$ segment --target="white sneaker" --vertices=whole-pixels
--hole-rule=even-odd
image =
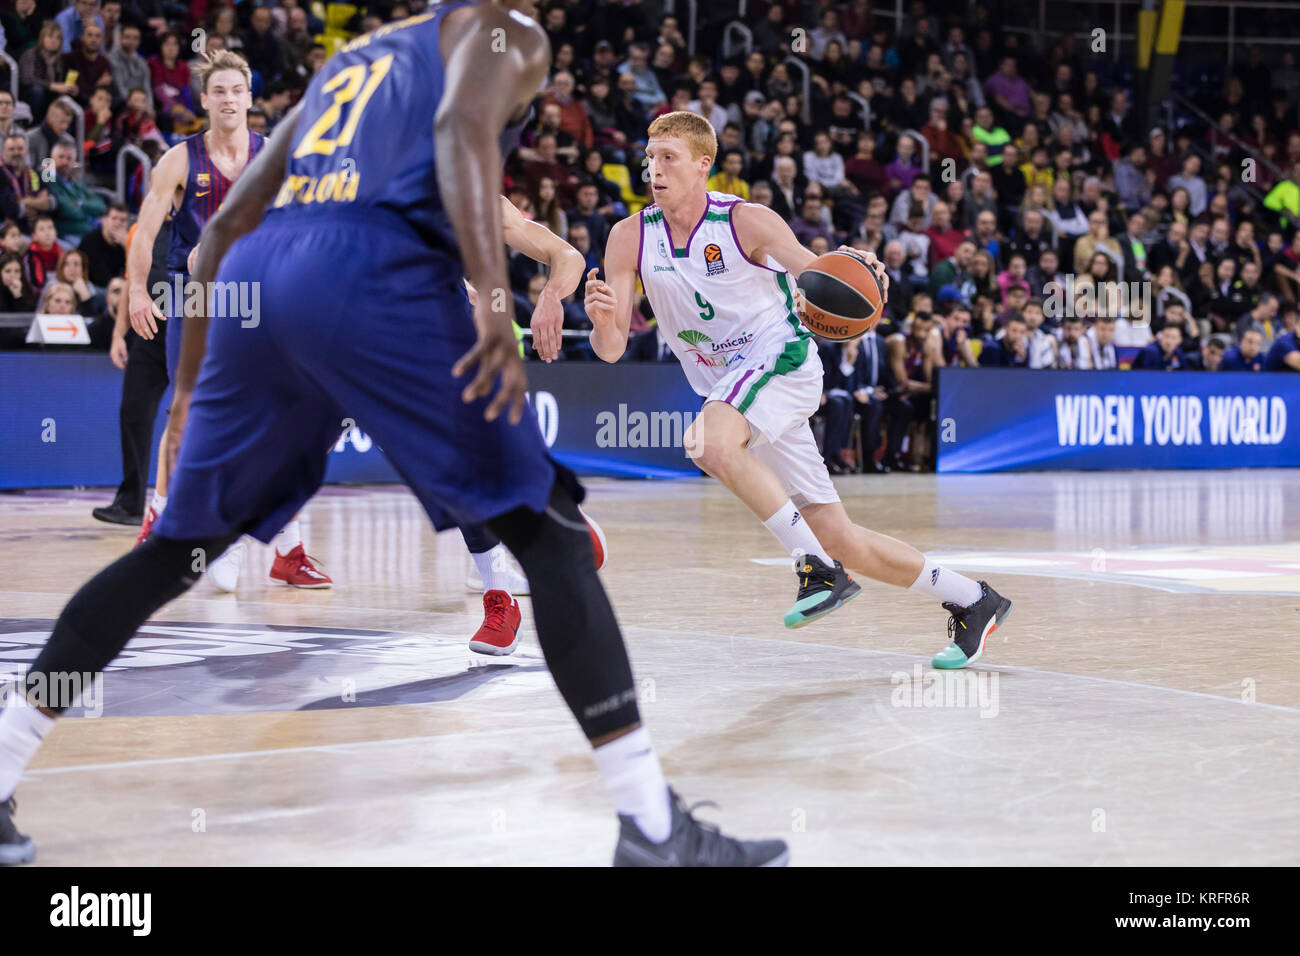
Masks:
[[[241,537],[207,567],[207,577],[217,589],[227,593],[236,591],[240,572],[247,547],[245,539]]]
[[[507,589],[512,596],[525,596],[530,593],[528,581],[512,555],[507,552],[505,557],[509,563],[507,570]],[[484,583],[475,563],[472,558],[466,580],[466,591],[479,594],[484,593]]]

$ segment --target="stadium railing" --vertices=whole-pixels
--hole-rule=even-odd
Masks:
[[[0,313],[0,329],[25,329],[29,328],[34,320],[36,312],[29,312],[27,313]]]
[[[696,40],[698,13],[698,0],[685,0],[688,8],[687,15],[687,28],[685,32],[689,55],[694,56],[696,52]],[[664,14],[678,16],[679,26],[682,18],[676,13],[677,0],[666,0],[664,7]]]
[[[148,156],[139,148],[130,144],[126,144],[119,150],[116,162],[116,198],[119,203],[127,204],[127,159],[134,157],[143,169],[143,181],[147,186],[152,168],[152,164]]]
[[[845,96],[859,105],[860,109],[860,114],[862,118],[865,130],[871,130],[871,109],[869,100],[857,93],[852,91],[846,91]]]
[[[753,35],[749,27],[739,20],[733,20],[724,27],[721,43],[722,55],[725,60],[733,56],[736,52],[732,38],[733,33],[739,34],[743,47],[741,51],[746,57],[753,50]]]
[[[1268,170],[1277,180],[1286,179],[1286,173],[1268,160],[1258,150],[1246,143],[1233,133],[1222,128],[1212,118],[1184,96],[1171,91],[1170,98],[1172,104],[1230,141],[1242,152],[1255,161],[1259,166]],[[1203,160],[1210,157],[1210,151],[1203,144],[1192,142],[1192,148],[1202,155]],[[1247,186],[1248,191],[1259,194],[1256,198],[1262,199],[1262,191],[1252,190]]]
[[[790,68],[797,70],[801,77],[802,118],[805,124],[811,124],[811,114],[810,82],[811,71],[807,62],[797,56],[788,56],[782,62]]]
[[[73,112],[75,118],[77,157],[84,157],[85,131],[85,111],[74,99],[66,95],[59,97],[57,101]],[[33,122],[43,121],[43,116]]]
[[[928,141],[918,130],[908,128],[900,131],[899,136],[910,136],[916,141],[921,152],[922,165],[922,169],[928,176],[930,169],[930,147]]]

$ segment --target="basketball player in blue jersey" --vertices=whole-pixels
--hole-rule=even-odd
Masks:
[[[574,292],[582,278],[585,260],[579,252],[542,224],[528,220],[506,197],[499,198],[505,244],[546,266],[550,273],[529,321],[535,350],[548,363],[558,357],[563,319],[562,300]],[[466,525],[460,529],[471,555],[474,573],[466,584],[471,590],[483,592],[484,620],[467,645],[474,652],[495,656],[509,655],[517,649],[522,616],[517,596],[529,594],[528,579],[513,567],[507,550],[485,525]],[[598,524],[579,507],[591,535],[597,571],[603,566],[607,550],[604,535]],[[466,281],[471,306],[476,305],[477,291]],[[502,140],[502,153],[508,151],[508,140]]]
[[[208,112],[210,128],[169,149],[152,172],[149,191],[142,203],[136,230],[137,241],[132,247],[128,273],[146,278],[132,279],[129,290],[130,319],[135,332],[148,340],[158,334],[158,321],[167,321],[166,342],[167,371],[174,386],[182,336],[186,283],[189,278],[192,257],[203,226],[220,207],[230,189],[264,145],[265,137],[248,129],[247,113],[251,106],[251,73],[245,60],[237,54],[222,50],[205,61],[198,71],[203,108]],[[273,581],[308,589],[330,588],[332,582],[305,553],[296,515],[274,540],[275,556],[270,575]],[[174,216],[167,265],[173,293],[168,316],[163,314],[146,283],[153,241],[168,215]],[[209,565],[208,576],[221,590],[234,591],[245,549],[241,540]],[[136,545],[146,540],[167,502],[169,475],[164,456],[160,453],[153,500],[147,508]]]
[[[665,783],[655,751],[641,723],[632,673],[616,618],[593,567],[592,540],[577,508],[584,491],[573,475],[550,459],[534,416],[525,412],[526,376],[511,322],[500,204],[501,160],[497,135],[537,94],[550,63],[550,42],[537,23],[503,3],[450,3],[378,29],[347,44],[314,78],[300,103],[207,225],[194,267],[195,281],[260,282],[261,322],[251,329],[229,319],[187,318],[165,454],[173,461],[171,499],[149,539],[90,580],[68,603],[21,685],[28,703],[0,710],[0,857],[18,863],[34,857],[34,846],[14,826],[12,792],[60,708],[40,702],[38,691],[54,674],[100,672],[147,618],[195,583],[194,553],[219,553],[244,531],[264,541],[318,489],[346,408],[380,445],[437,525],[486,523],[518,559],[530,581],[538,636],[550,673],[585,735],[620,818],[616,865],[781,865],[789,858],[784,841],[736,841],[697,821]],[[472,309],[462,287],[466,276],[479,292]]]

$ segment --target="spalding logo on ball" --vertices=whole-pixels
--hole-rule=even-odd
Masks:
[[[885,303],[884,289],[872,269],[856,256],[841,252],[831,252],[818,257],[802,272],[797,281],[806,301],[805,312],[801,318],[804,326],[818,336],[837,341],[852,339],[874,328],[882,316]]]

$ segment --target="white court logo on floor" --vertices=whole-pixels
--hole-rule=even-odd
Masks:
[[[539,651],[522,651],[507,658],[485,658],[468,651],[462,633],[443,634],[343,628],[192,622],[150,622],[145,625],[103,674],[103,712],[106,717],[176,714],[211,714],[304,709],[338,709],[406,703],[429,703],[550,691],[550,681]],[[53,628],[52,620],[0,619],[0,686],[18,680],[40,653]]]
[[[1108,549],[1085,551],[1030,551],[1002,550],[930,552],[927,557],[961,572],[1017,574],[1121,583],[1176,593],[1203,593],[1300,594],[1300,541],[1286,544],[1193,546]],[[788,558],[750,559],[760,564],[786,567],[790,563]]]

